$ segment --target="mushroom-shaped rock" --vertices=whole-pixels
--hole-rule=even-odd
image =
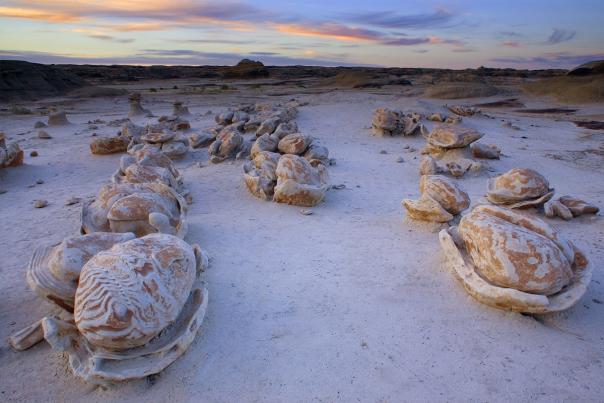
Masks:
[[[535,206],[540,206],[552,197],[554,193],[553,189],[550,189],[548,180],[537,172],[531,169],[523,168],[515,168],[503,174],[489,180],[488,185],[487,199],[492,203],[498,205],[505,205],[510,208],[521,208]]]
[[[323,200],[325,194],[328,188],[327,184],[328,180],[327,170],[323,164],[319,164],[314,168],[307,160],[299,156],[292,154],[285,154],[280,159],[276,171],[277,179],[277,183],[274,190],[274,196],[273,200],[280,203],[284,203],[308,207],[314,206]]]
[[[244,164],[244,178],[246,185],[251,193],[257,197],[266,200],[271,200],[274,194],[274,190],[277,180],[276,169],[281,155],[277,153],[265,151],[261,151],[256,153],[253,159]]]
[[[87,235],[74,236],[66,238],[58,246],[46,245],[36,248],[27,268],[27,282],[31,289],[40,297],[53,303],[69,312],[73,312],[75,294],[81,269],[87,261],[99,252],[110,248],[115,244],[134,239],[135,235],[131,233],[108,233],[100,232]]]
[[[129,142],[128,138],[121,136],[115,136],[111,137],[102,137],[93,139],[90,144],[90,149],[92,154],[100,155],[104,155],[123,152],[127,151],[128,146]]]
[[[312,138],[299,133],[290,134],[281,139],[278,144],[278,148],[281,153],[287,154],[291,154],[300,155],[304,153],[312,142]]]
[[[183,102],[179,101],[175,101],[173,104],[173,108],[172,115],[177,116],[189,116],[190,114],[188,107],[183,105]]]
[[[95,200],[83,205],[81,216],[82,226],[81,230],[82,234],[88,234],[96,232],[133,232],[139,236],[157,232],[175,234],[182,238],[187,234],[187,228],[186,213],[187,209],[185,200],[175,190],[161,183],[147,183],[137,184],[123,183],[103,186]],[[165,220],[149,220],[152,213],[165,215],[168,219],[167,225]]]
[[[128,117],[144,116],[150,116],[152,115],[150,111],[142,107],[141,102],[141,93],[134,93],[129,95],[128,100],[129,98],[129,112]]]
[[[48,118],[48,126],[61,126],[70,124],[70,123],[67,118],[65,111],[61,111],[55,108],[51,108],[50,111]]]
[[[502,309],[531,313],[545,313],[561,311],[572,306],[584,295],[591,278],[591,269],[585,256],[571,243],[563,239],[559,233],[540,220],[497,206],[481,205],[462,218],[459,228],[453,227],[440,233],[441,244],[457,276],[471,295],[483,303]]]
[[[430,133],[427,138],[428,143],[434,146],[447,149],[466,147],[475,141],[483,137],[483,134],[473,129],[461,126],[437,125]]]

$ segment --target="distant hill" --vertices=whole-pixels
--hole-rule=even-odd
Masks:
[[[56,68],[56,66],[31,63],[23,61],[4,60],[0,60],[0,100],[6,101],[17,98],[22,99],[32,99],[44,97],[63,95],[72,90],[80,88],[87,85],[86,81],[81,78],[76,74]]]

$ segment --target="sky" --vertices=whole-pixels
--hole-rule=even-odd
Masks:
[[[238,0],[109,0],[95,1],[73,0],[0,0],[0,59],[15,59],[42,63],[208,65],[233,65],[243,58],[259,60],[268,65],[378,66],[397,67],[474,68],[481,66],[523,68],[569,68],[591,60],[604,59],[604,0],[444,0],[440,1],[350,0]]]

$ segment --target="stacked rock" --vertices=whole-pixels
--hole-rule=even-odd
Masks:
[[[402,203],[411,218],[420,220],[444,223],[452,220],[470,205],[470,199],[467,193],[451,180],[441,175],[423,175],[420,180],[420,190],[421,196],[419,200],[414,200],[404,199]]]
[[[66,238],[61,244],[37,248],[27,270],[27,283],[37,295],[61,308],[61,314],[48,316],[11,336],[9,342],[16,350],[25,350],[44,339],[56,350],[68,353],[72,373],[88,382],[101,385],[125,380],[145,377],[160,372],[185,352],[192,342],[204,318],[208,297],[201,274],[208,265],[207,255],[196,245],[191,245],[183,240],[187,233],[186,202],[179,193],[182,189],[182,178],[167,155],[154,148],[144,148],[122,158],[120,168],[113,178],[113,183],[102,187],[97,198],[83,206],[81,235]]]

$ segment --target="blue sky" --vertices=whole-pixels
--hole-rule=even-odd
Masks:
[[[529,0],[488,1],[454,0],[446,1],[336,0],[328,1],[308,0],[303,2],[268,0],[246,1],[172,0],[105,0],[101,2],[77,0],[0,0],[0,58],[26,60],[45,63],[210,64],[233,64],[245,56],[273,65],[369,65],[382,66],[460,68],[480,66],[526,68],[569,68],[593,59],[604,59],[604,0],[562,1]]]

